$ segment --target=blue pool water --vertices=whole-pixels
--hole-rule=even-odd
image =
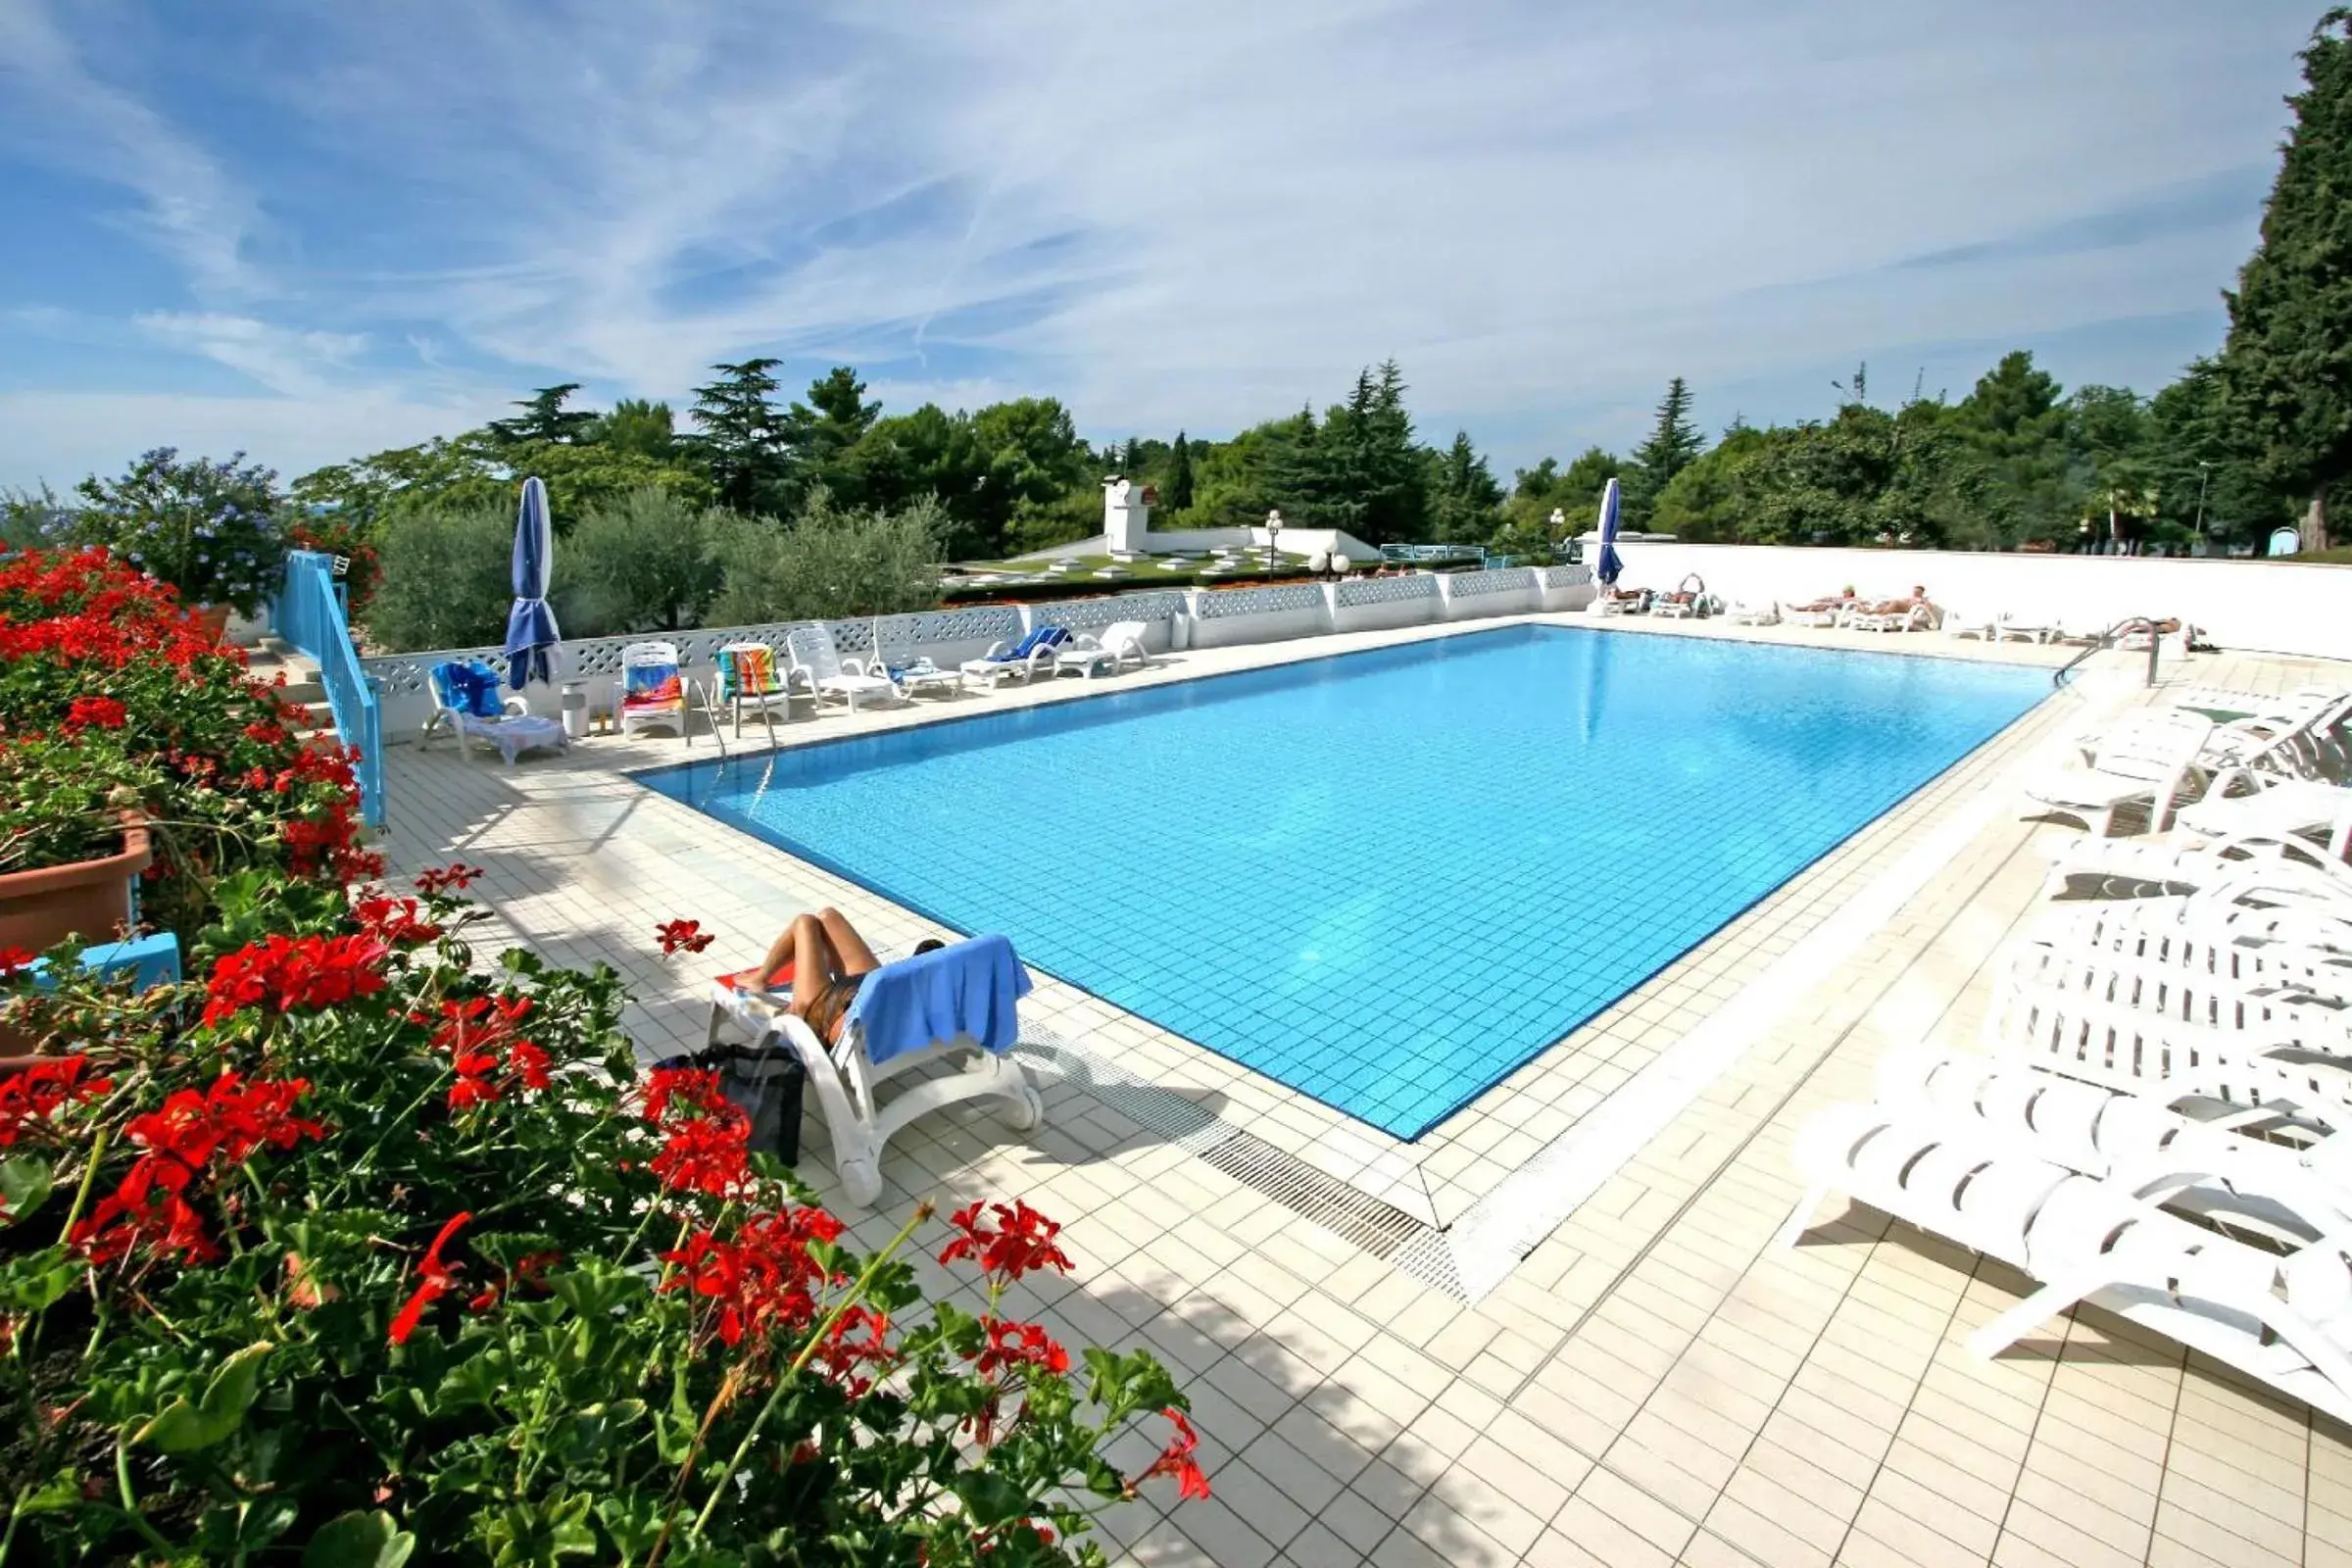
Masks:
[[[1397,1137],[1414,1139],[2023,714],[2050,688],[2046,672],[1969,662],[1524,626],[773,753],[761,751],[642,774],[644,783],[960,931],[1004,930],[1029,962]]]

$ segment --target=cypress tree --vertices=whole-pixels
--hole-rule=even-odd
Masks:
[[[693,442],[707,464],[720,502],[740,512],[754,512],[769,504],[771,487],[783,476],[784,463],[779,449],[780,419],[771,400],[779,384],[770,372],[781,362],[772,358],[756,358],[743,363],[712,365],[720,378],[695,389],[694,416],[700,429]]]
[[[2302,56],[2305,89],[2287,100],[2295,119],[2265,212],[2259,246],[2240,271],[2238,289],[2226,295],[2231,325],[2220,362],[2233,430],[2271,484],[2301,499],[2306,511],[2305,549],[2328,546],[2326,508],[2330,489],[2352,474],[2352,208],[2344,194],[2352,185],[2352,8],[2338,7],[2324,15]]]
[[[1163,511],[1170,515],[1190,510],[1194,503],[1195,484],[1191,453],[1185,432],[1180,430],[1171,450],[1168,481],[1162,503]]]
[[[1634,459],[1642,472],[1646,492],[1653,497],[1704,451],[1704,441],[1690,416],[1690,396],[1685,379],[1677,375],[1672,380],[1659,406],[1651,437],[1635,450]]]

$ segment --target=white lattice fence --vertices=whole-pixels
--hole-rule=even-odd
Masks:
[[[1345,609],[1421,599],[1435,599],[1440,591],[1435,575],[1416,573],[1401,576],[1346,580],[1337,586],[1337,603]]]
[[[1541,585],[1547,590],[1589,585],[1592,580],[1591,568],[1585,565],[1575,564],[1534,568]]]
[[[1123,620],[1151,621],[1170,618],[1186,609],[1185,596],[1177,591],[1134,593],[1122,596],[1045,603],[1032,607],[1036,623],[1063,626],[1073,631],[1091,631]]]
[[[1488,571],[1449,573],[1446,589],[1453,598],[1472,597],[1499,593],[1532,591],[1538,586],[1536,568],[1518,567]]]
[[[1205,591],[1195,596],[1195,613],[1198,618],[1210,619],[1318,609],[1324,604],[1321,586],[1309,583],[1273,585],[1253,588]]]

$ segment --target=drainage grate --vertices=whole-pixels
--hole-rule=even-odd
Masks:
[[[1422,1283],[1461,1299],[1468,1299],[1443,1231],[1211,1113],[1183,1095],[1133,1077],[1084,1049],[1050,1036],[1022,1039],[1018,1051],[1128,1117],[1263,1195]]]

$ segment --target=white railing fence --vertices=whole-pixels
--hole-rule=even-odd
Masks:
[[[1316,635],[1582,607],[1592,596],[1587,568],[1568,566],[1220,589],[1160,590],[1033,604],[969,607],[880,617],[880,642],[893,660],[922,656],[947,668],[1018,639],[1037,625],[1060,625],[1084,633],[1123,619],[1144,621],[1152,650],[1254,644]],[[781,645],[795,622],[567,641],[559,647],[554,666],[564,679],[581,683],[590,710],[609,710],[616,700],[621,649],[637,641],[666,641],[677,646],[684,674],[708,682],[719,648],[738,641]],[[487,647],[371,657],[361,662],[381,703],[383,731],[392,744],[413,740],[432,710],[427,672],[437,663],[455,659],[478,658],[505,676],[507,665],[502,649]],[[876,619],[862,617],[826,623],[844,655],[860,656],[875,647]],[[559,688],[537,684],[521,695],[534,710],[555,717],[562,711]]]

